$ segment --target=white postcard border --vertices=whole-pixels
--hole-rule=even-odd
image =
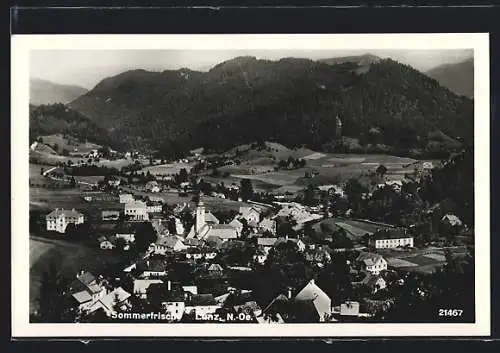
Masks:
[[[11,236],[12,290],[12,337],[114,337],[118,336],[165,337],[365,337],[434,336],[490,336],[490,242],[489,139],[490,135],[489,38],[488,33],[451,33],[447,34],[372,34],[252,35],[12,35],[11,40],[11,147],[12,168],[11,172],[12,230]],[[325,50],[364,49],[368,52],[372,49],[474,49],[475,175],[475,185],[476,315],[476,322],[472,324],[447,323],[435,324],[359,324],[339,323],[317,324],[105,324],[29,324],[29,225],[27,221],[29,206],[29,165],[28,161],[29,149],[28,125],[29,119],[29,51],[44,49],[97,49],[101,50],[122,49],[190,49],[194,50],[241,49],[260,49],[265,50],[296,49]]]

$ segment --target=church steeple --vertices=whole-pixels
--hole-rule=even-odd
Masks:
[[[205,221],[205,208],[204,204],[200,198],[197,205],[196,211],[195,226],[195,230],[197,234],[201,229],[202,229],[206,222]]]
[[[343,124],[338,114],[336,116],[336,122],[335,135],[336,139],[340,139],[342,136],[342,126]]]

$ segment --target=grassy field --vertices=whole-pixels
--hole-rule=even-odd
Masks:
[[[74,277],[79,270],[86,269],[96,274],[100,274],[111,266],[119,263],[120,261],[118,254],[104,250],[89,248],[80,244],[73,244],[63,240],[50,240],[32,236],[30,239],[30,313],[36,311],[38,306],[40,285],[43,273],[47,271],[51,263],[55,264],[57,268],[61,270],[63,276],[70,278]]]
[[[43,143],[52,146],[57,143],[58,148],[57,152],[61,153],[64,148],[70,152],[74,152],[75,148],[80,153],[88,153],[94,149],[98,149],[102,146],[96,144],[87,142],[88,143],[78,141],[77,139],[69,137],[66,138],[61,135],[57,134],[55,135],[51,135],[43,136]]]
[[[382,255],[387,259],[389,266],[397,269],[422,273],[431,273],[446,263],[446,259],[444,254],[445,248],[430,247],[425,249],[413,249],[410,253],[404,252],[398,253],[394,251],[385,250]],[[464,247],[451,248],[453,256],[458,257],[463,256],[466,250]]]
[[[92,212],[99,212],[101,209],[123,207],[119,202],[107,201],[99,201],[87,202],[82,198],[81,189],[61,189],[54,190],[42,188],[30,188],[30,209],[35,209],[47,211],[56,208],[64,208],[69,209],[74,208],[81,211]]]
[[[194,164],[195,163],[180,163],[174,162],[176,163],[171,163],[159,165],[149,166],[142,169],[143,172],[146,173],[149,171],[152,175],[171,175],[179,173],[180,170],[184,168],[188,172],[190,171]]]

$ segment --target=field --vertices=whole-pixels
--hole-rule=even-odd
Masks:
[[[237,158],[241,160],[241,165],[227,166],[218,169],[222,172],[230,172],[230,178],[209,178],[211,182],[223,182],[228,185],[228,181],[238,183],[242,179],[246,178],[253,181],[255,189],[261,191],[277,190],[279,192],[296,192],[310,184],[315,186],[340,183],[352,178],[356,178],[363,184],[367,186],[374,183],[378,183],[373,175],[378,166],[382,164],[387,168],[386,178],[394,180],[401,180],[406,173],[412,173],[417,162],[413,159],[382,154],[356,154],[322,153],[304,149],[292,150],[282,146],[274,149],[270,147],[264,150],[244,149],[245,145],[238,148],[243,154]],[[279,160],[288,158],[289,155],[295,158],[304,158],[307,166],[297,169],[275,171],[273,167],[277,164]],[[316,174],[312,177],[306,177],[306,174]],[[270,163],[274,161],[274,166]]]
[[[58,148],[57,151],[60,154],[64,148],[70,152],[88,153],[94,149],[98,149],[102,146],[92,143],[87,143],[81,142],[74,138],[68,137],[64,137],[61,135],[49,135],[45,136],[42,136],[43,140],[43,143],[52,146],[56,143]]]
[[[30,163],[29,166],[29,178],[32,184],[44,184],[47,182],[46,178],[41,175],[41,169],[43,168],[44,171],[49,169],[53,167],[49,165],[38,164],[34,164]]]
[[[74,208],[81,211],[94,212],[100,211],[101,209],[123,207],[119,202],[103,201],[88,202],[84,201],[81,194],[82,190],[78,189],[68,189],[54,190],[42,188],[30,188],[30,209],[45,210],[43,211],[51,210],[55,208],[64,208],[69,209]]]
[[[389,266],[397,269],[422,273],[431,273],[446,263],[446,259],[444,253],[444,248],[431,247],[424,249],[413,249],[409,252],[399,252],[392,250],[385,250],[381,253],[387,260]],[[450,248],[454,257],[460,257],[464,255],[466,250],[464,247]]]
[[[184,168],[188,172],[190,171],[194,164],[195,163],[182,163],[174,162],[176,163],[171,163],[159,165],[149,166],[142,169],[143,172],[146,173],[149,171],[152,175],[171,175],[179,173],[180,170]]]
[[[40,285],[43,273],[47,271],[51,262],[61,271],[63,276],[70,278],[83,268],[95,273],[100,273],[114,264],[118,264],[120,260],[117,254],[102,250],[89,248],[80,244],[73,244],[63,240],[52,240],[31,236],[30,241],[30,313],[36,312],[38,306]]]
[[[356,220],[335,218],[331,218],[322,221],[318,223],[315,227],[316,232],[321,232],[321,227],[320,223],[325,224],[328,229],[334,230],[340,228],[344,230],[349,238],[354,241],[358,241],[366,234],[372,234],[376,232],[380,228],[384,225],[364,221],[360,220]]]

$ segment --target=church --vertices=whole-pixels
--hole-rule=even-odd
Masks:
[[[238,238],[240,236],[238,228],[228,224],[220,224],[218,220],[211,212],[207,212],[203,203],[200,199],[197,205],[194,224],[187,235],[186,239],[197,239],[202,240],[211,237],[217,237],[223,240],[234,239]]]

